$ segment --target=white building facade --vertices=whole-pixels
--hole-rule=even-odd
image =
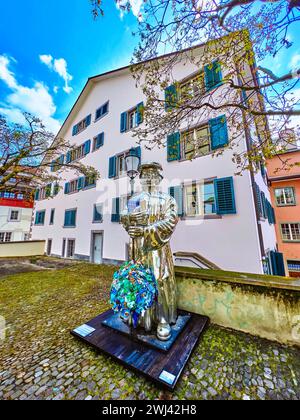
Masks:
[[[32,211],[33,203],[24,199],[24,195],[20,192],[16,193],[9,191],[0,193],[0,243],[17,242],[28,241],[30,237],[30,230],[32,218]]]
[[[204,139],[202,152],[196,159],[189,160],[189,127],[182,127],[167,139],[167,147],[150,150],[136,144],[132,129],[143,122],[142,104],[146,100],[141,90],[137,87],[128,66],[90,79],[86,85],[58,135],[69,140],[76,148],[60,159],[72,160],[81,159],[84,164],[95,167],[102,176],[96,183],[68,170],[63,173],[59,191],[52,189],[50,195],[40,191],[36,193],[32,232],[32,240],[47,240],[47,254],[64,258],[74,258],[99,263],[118,263],[127,259],[129,238],[119,222],[119,215],[126,204],[130,189],[126,173],[124,158],[130,149],[135,148],[142,162],[151,161],[159,162],[163,168],[165,178],[161,189],[174,195],[178,203],[180,220],[172,239],[172,249],[174,253],[198,254],[224,270],[258,273],[273,272],[268,263],[268,253],[277,249],[272,208],[268,204],[270,200],[267,183],[267,177],[263,170],[255,175],[246,170],[242,176],[235,176],[236,167],[232,160],[233,150],[226,147],[230,141],[232,130],[226,119],[226,111],[211,112],[192,132]],[[198,70],[194,65],[179,62],[174,69],[174,78],[178,81],[186,80]],[[236,147],[241,150],[247,148],[247,135],[246,130]],[[197,266],[197,261],[192,258],[177,259],[179,264]],[[212,152],[219,148],[224,150],[221,156],[213,157]],[[218,86],[217,93],[222,98],[222,86]],[[137,181],[136,190],[140,189]],[[222,69],[223,75],[227,69]]]

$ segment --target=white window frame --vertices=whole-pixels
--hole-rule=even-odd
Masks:
[[[76,240],[74,239],[67,239],[66,248],[66,258],[70,259],[74,259],[75,255]],[[72,243],[74,243],[72,251],[73,251],[73,255],[71,255],[70,250],[70,243],[74,242]]]
[[[137,121],[137,113],[138,111],[137,106],[128,111],[127,116],[128,122],[127,120],[128,131],[133,129],[137,127],[138,126]],[[132,124],[131,125],[131,120],[134,123]],[[132,116],[133,120],[131,118]]]
[[[216,209],[216,198],[214,194],[215,204],[215,212],[209,213],[205,213],[204,198],[204,189],[205,185],[212,184],[213,186],[213,181],[206,181],[202,182],[198,181],[197,181],[190,183],[183,186],[184,208],[184,213],[185,217],[192,217],[190,218],[197,217],[217,216]],[[188,188],[190,188],[191,187],[196,187],[197,194],[196,198],[197,204],[196,202],[197,210],[195,214],[191,214],[188,210],[187,200],[188,196]]]
[[[300,222],[287,222],[285,223],[280,223],[280,226],[281,234],[283,242],[300,242]],[[292,225],[298,225],[298,234],[299,238],[295,237],[292,227]],[[290,239],[286,237],[286,235],[283,231],[283,225],[288,226],[288,231]]]
[[[0,234],[0,243],[8,243],[12,242],[13,234],[13,232],[7,231],[1,231]],[[3,241],[1,238],[3,234]],[[8,237],[9,235],[9,239],[8,241]]]
[[[296,205],[296,198],[295,191],[294,187],[289,187],[289,186],[287,187],[275,188],[274,191],[276,205],[277,207],[294,206]],[[287,189],[292,190],[293,198],[293,203],[287,203],[287,195],[286,191]],[[283,195],[284,203],[278,203],[278,198],[276,194],[277,191],[282,191],[283,193]],[[280,195],[281,197],[281,194]]]
[[[15,210],[17,209],[9,209],[9,213],[8,222],[13,223],[15,223],[20,222],[21,218],[21,209]],[[12,219],[12,214],[13,212],[17,212],[18,214],[18,218],[16,219]]]
[[[189,160],[194,159],[200,157],[206,156],[212,153],[212,148],[210,132],[209,125],[207,124],[201,124],[201,125],[182,131],[180,134],[181,153],[182,159],[180,160]],[[205,153],[201,153],[201,148],[196,134],[198,130],[202,130],[200,129],[206,129],[208,137],[207,138],[209,150]],[[186,146],[186,136],[189,134],[193,134],[194,138],[194,149],[192,157],[188,156],[187,157]],[[203,145],[206,146],[206,144]]]
[[[181,81],[180,86],[180,99],[183,101],[187,101],[191,100],[197,96],[201,96],[205,94],[206,92],[205,79],[205,75],[203,70],[202,72],[198,72],[189,76],[189,77]],[[201,80],[201,83],[200,90],[197,86],[196,80]],[[190,90],[193,91],[188,93],[188,94],[183,92],[185,87]],[[188,95],[190,96],[185,98],[185,96],[189,96]]]

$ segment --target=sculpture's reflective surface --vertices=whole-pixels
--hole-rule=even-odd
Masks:
[[[157,328],[157,335],[160,340],[168,340],[171,335],[171,329],[170,324],[175,324],[177,319],[177,294],[173,260],[171,249],[169,243],[172,234],[178,221],[176,201],[169,195],[159,191],[159,185],[163,178],[161,173],[162,169],[160,165],[156,163],[142,164],[140,170],[140,179],[143,191],[133,196],[129,201],[127,209],[121,216],[121,222],[131,238],[131,244],[130,248],[131,258],[139,261],[147,267],[151,268],[156,279],[158,287],[158,302],[139,319],[140,326],[144,327],[146,331],[150,331],[155,325]]]

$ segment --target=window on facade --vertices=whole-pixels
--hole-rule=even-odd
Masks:
[[[22,194],[17,194],[16,199],[19,200],[23,200],[24,199],[24,195]]]
[[[15,199],[15,193],[13,193],[5,191],[6,192],[2,192],[0,195],[1,198],[10,199]]]
[[[100,134],[95,137],[94,136],[93,143],[93,151],[95,151],[101,148],[104,144],[104,133],[100,133]]]
[[[30,233],[24,233],[24,241],[26,242],[30,240]]]
[[[275,189],[275,193],[276,203],[278,206],[283,206],[296,205],[295,194],[294,188],[290,187],[287,187],[283,188]]]
[[[214,183],[212,182],[203,184],[201,183],[194,183],[191,185],[184,187],[185,216],[196,216],[209,215],[216,214],[216,205],[215,196]]]
[[[71,210],[66,210],[65,213],[64,227],[76,227],[76,220],[77,210],[75,209]]]
[[[129,130],[134,128],[137,127],[137,108],[134,109],[128,112],[128,126]]]
[[[17,210],[11,210],[10,212],[10,216],[9,221],[19,221],[20,212]]]
[[[299,272],[300,274],[300,259],[299,261],[295,260],[289,260],[287,261],[288,269],[291,272]]]
[[[47,255],[50,256],[51,256],[52,246],[52,239],[48,239],[47,244]]]
[[[75,149],[71,150],[71,162],[78,160],[84,157],[85,155],[85,144],[83,144]]]
[[[123,175],[126,175],[127,171],[126,170],[126,163],[125,159],[127,155],[127,153],[123,153],[123,154],[117,156],[117,176],[119,177]]]
[[[183,155],[184,159],[192,159],[201,156],[209,154],[211,150],[210,130],[208,126],[202,126],[191,130],[187,131],[182,134],[181,139],[183,151]]]
[[[45,211],[38,211],[37,213],[36,211],[35,225],[44,225],[45,219]]]
[[[11,242],[12,238],[12,232],[0,232],[0,243]]]
[[[95,177],[91,176],[90,177],[86,177],[84,181],[84,188],[94,187],[96,183],[96,181]]]
[[[282,238],[287,241],[300,241],[300,223],[283,223],[285,224],[281,224]]]
[[[64,258],[65,257],[66,245],[66,239],[63,239],[62,246],[62,257]]]
[[[204,73],[202,73],[194,76],[184,81],[180,84],[180,96],[181,100],[186,101],[191,99],[199,95],[203,95],[204,94],[206,90]]]
[[[103,221],[103,208],[102,204],[96,204],[94,205],[93,222],[96,223],[102,223]]]
[[[69,194],[73,193],[78,191],[78,179],[74,180],[69,183]]]
[[[71,239],[69,239],[67,243],[67,258],[73,258],[75,254],[75,240]]]
[[[121,215],[125,210],[126,210],[130,196],[125,195],[120,197],[120,209],[119,211]]]
[[[91,115],[92,114],[88,115],[88,116],[73,127],[73,135],[77,135],[78,134],[86,128],[91,124]]]
[[[50,225],[53,225],[54,224],[55,210],[56,209],[51,209],[50,218]]]
[[[99,108],[97,109],[96,113],[95,120],[97,120],[101,118],[107,114],[108,114],[109,110],[109,102],[106,103]]]

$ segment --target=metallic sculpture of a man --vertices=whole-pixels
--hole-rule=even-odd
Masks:
[[[139,325],[149,332],[155,325],[157,328],[157,335],[160,340],[167,341],[171,336],[171,325],[176,323],[177,317],[177,294],[173,258],[169,242],[178,221],[176,201],[169,195],[159,191],[159,185],[163,178],[161,165],[157,163],[149,163],[141,165],[139,169],[142,188],[142,192],[133,196],[129,201],[127,209],[121,216],[121,222],[131,238],[130,253],[133,260],[139,261],[146,266],[151,268],[156,279],[158,287],[158,302],[140,318]]]

